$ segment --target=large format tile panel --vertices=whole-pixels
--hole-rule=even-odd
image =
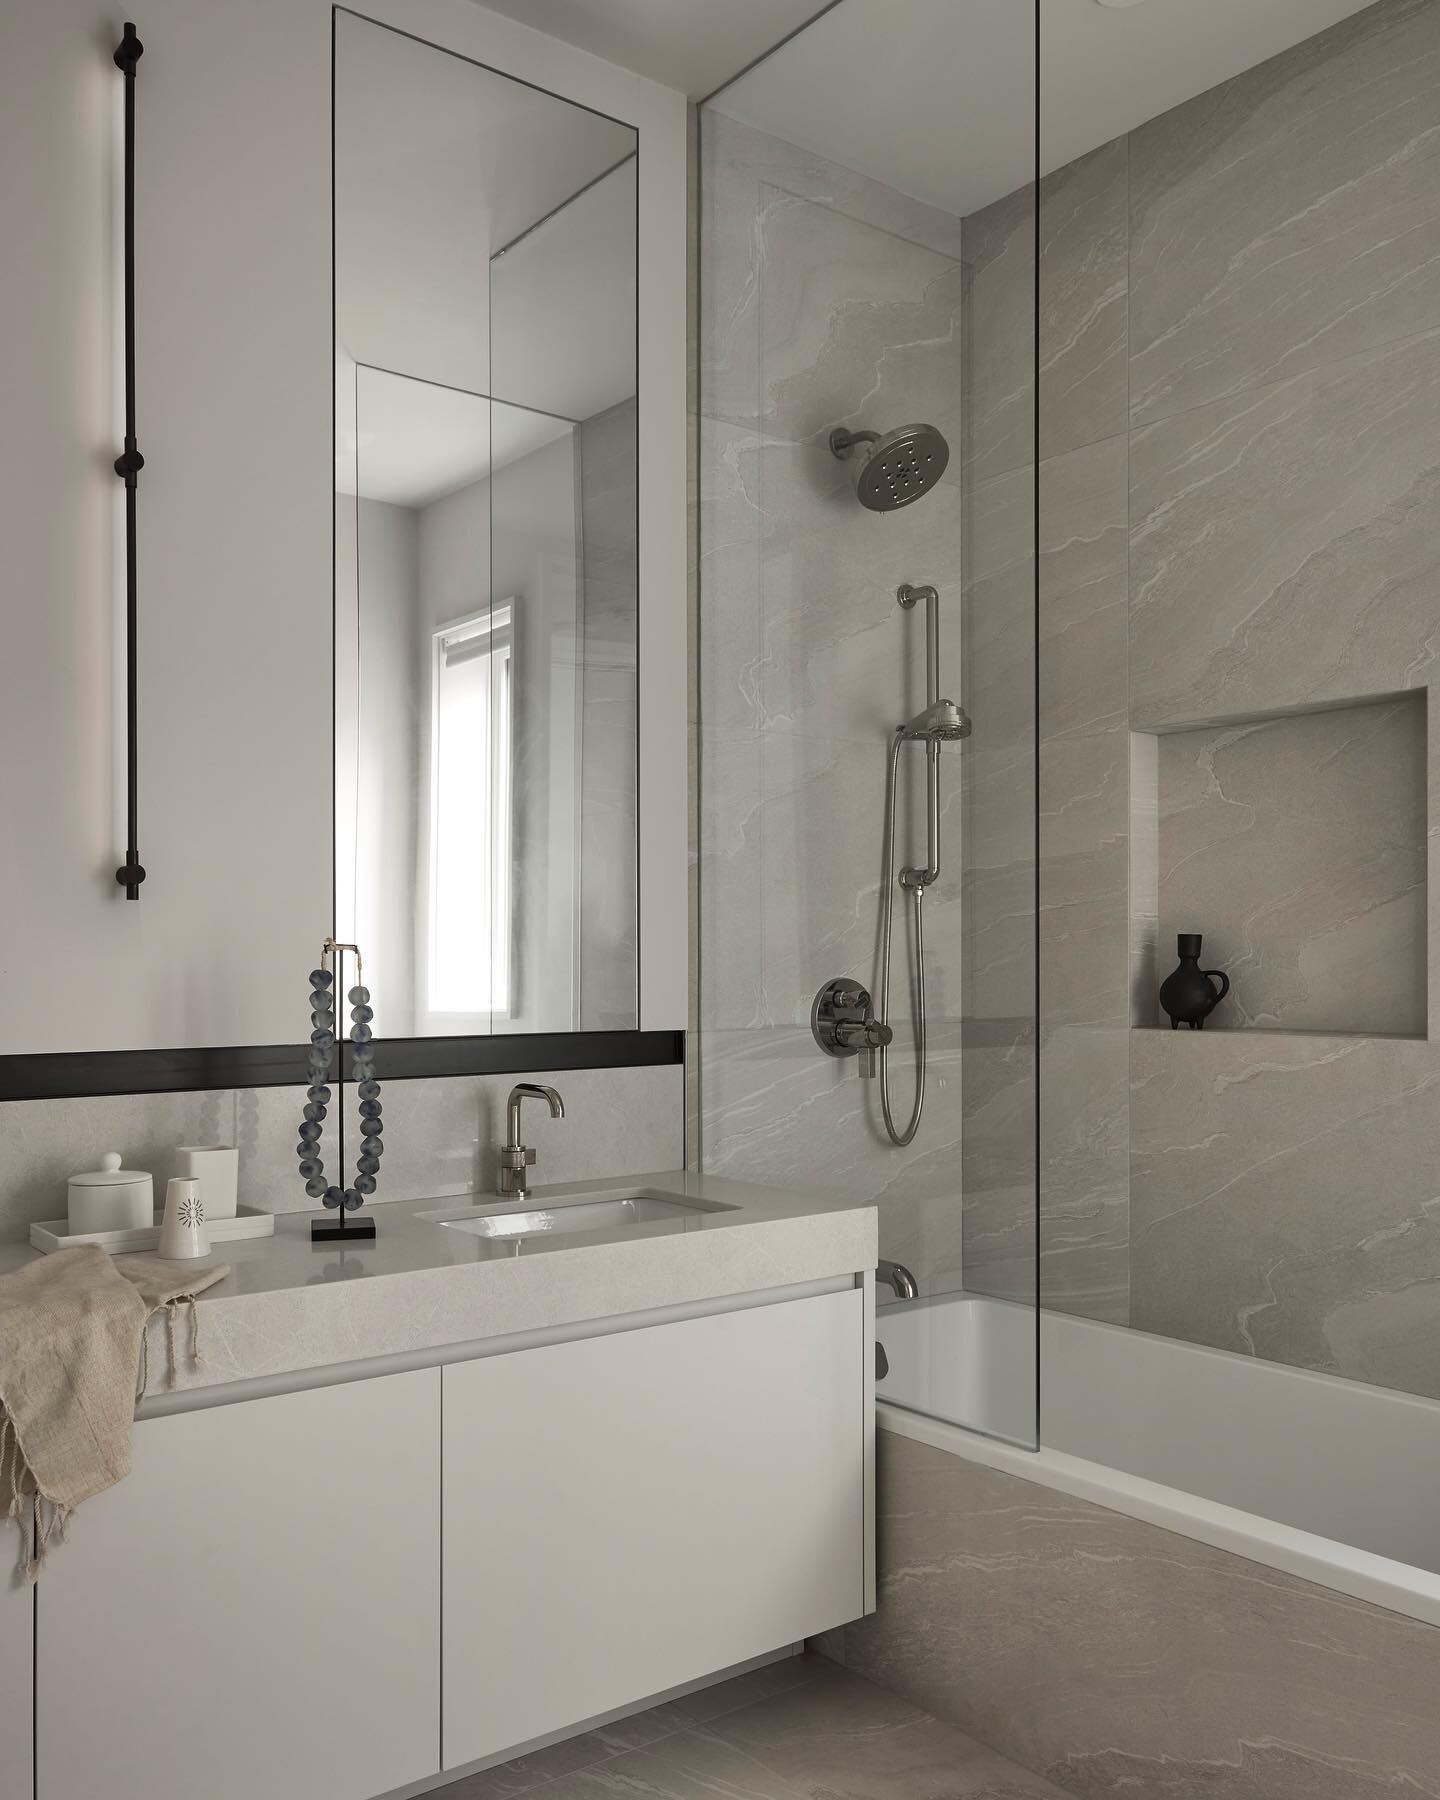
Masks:
[[[505,1141],[504,1107],[510,1089],[519,1080],[541,1081],[558,1087],[568,1104],[565,1121],[527,1114],[527,1140],[540,1148],[540,1180],[555,1182],[680,1166],[683,1161],[683,1070],[670,1066],[416,1080],[383,1084],[387,1143],[378,1198],[385,1201],[494,1190],[496,1147]],[[27,1241],[30,1222],[65,1216],[68,1174],[96,1166],[103,1151],[120,1150],[127,1166],[152,1171],[160,1206],[178,1145],[226,1143],[239,1146],[241,1202],[278,1213],[314,1210],[295,1171],[296,1130],[305,1101],[304,1088],[263,1089],[8,1102],[0,1110],[0,1241]]]
[[[779,1662],[434,1791],[450,1800],[504,1800],[531,1793],[539,1800],[604,1800],[607,1795],[653,1800],[1066,1800],[1056,1788],[898,1698],[814,1654]]]
[[[877,1616],[844,1629],[846,1665],[1089,1800],[1389,1800],[1440,1795],[1440,1631],[1056,1491],[883,1431],[880,1435],[880,1598]]]
[[[1440,1164],[1440,1063],[1429,1043],[1367,1038],[1234,1032],[1174,1033],[1164,1029],[1132,1033],[1132,1323],[1143,1330],[1440,1398],[1440,1211],[1434,1175]]]
[[[1440,11],[1428,0],[1383,0],[1333,28],[1141,127],[1132,134],[1131,395],[1137,425],[1253,390],[1432,328],[1440,308],[1440,97]]]
[[[1177,933],[1204,932],[1203,966],[1224,968],[1232,986],[1205,1028],[1256,1027],[1424,1036],[1427,1019],[1427,723],[1424,691],[1389,701],[1163,735],[1158,739],[1159,941],[1162,974],[1172,967]]]
[[[1440,652],[1435,596],[1440,589],[1440,545],[1433,528],[1440,488],[1440,330],[1197,408],[1135,432],[1131,445],[1131,710],[1136,727],[1175,726],[1392,693],[1430,681]]]
[[[1129,264],[1129,139],[1121,138],[1047,176],[1042,184],[1039,222],[1041,275],[1039,337],[1040,381],[1040,455],[1047,458],[1126,432],[1129,423],[1128,306]]]

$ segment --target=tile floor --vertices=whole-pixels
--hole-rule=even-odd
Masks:
[[[435,1800],[508,1800],[523,1794],[537,1800],[826,1800],[1067,1800],[1060,1790],[892,1694],[814,1654],[781,1662],[433,1791]]]

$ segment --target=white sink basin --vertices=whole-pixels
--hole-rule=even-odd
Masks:
[[[546,1205],[508,1203],[492,1210],[467,1209],[420,1215],[453,1230],[485,1239],[513,1239],[548,1236],[553,1234],[610,1231],[628,1226],[681,1221],[708,1213],[733,1210],[713,1203],[691,1202],[649,1190],[566,1196]]]

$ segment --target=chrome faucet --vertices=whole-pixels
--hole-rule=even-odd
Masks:
[[[552,1118],[564,1118],[564,1106],[560,1094],[549,1086],[521,1082],[511,1089],[507,1106],[507,1142],[498,1149],[499,1163],[496,1186],[497,1195],[506,1198],[522,1198],[529,1193],[529,1170],[536,1162],[536,1150],[523,1145],[520,1138],[520,1114],[522,1101],[528,1098],[542,1099],[548,1104]]]

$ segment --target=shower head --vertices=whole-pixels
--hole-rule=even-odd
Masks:
[[[840,460],[851,460],[857,496],[868,509],[881,512],[895,511],[923,497],[938,483],[949,461],[949,446],[940,431],[928,423],[903,426],[883,435],[867,430],[851,431],[838,427],[829,434],[830,451]]]
[[[941,699],[898,731],[903,739],[938,743],[959,741],[969,737],[972,727],[968,716],[951,700]]]

